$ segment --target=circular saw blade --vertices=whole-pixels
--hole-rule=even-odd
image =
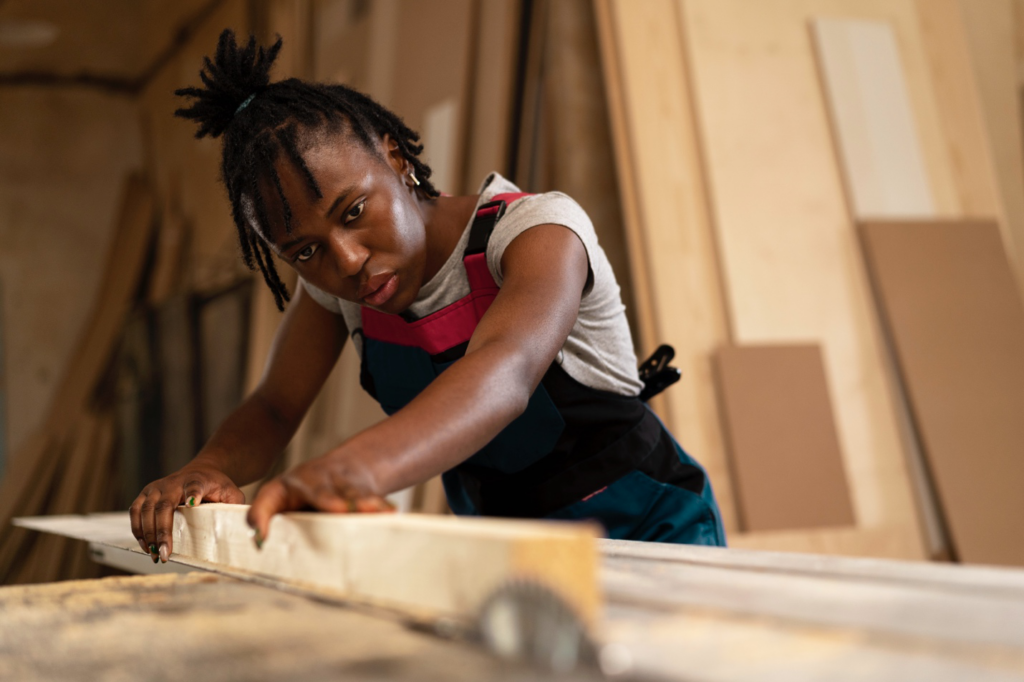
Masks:
[[[518,580],[506,584],[496,590],[483,604],[478,621],[479,633],[486,646],[501,658],[523,661],[558,672],[567,672],[582,666],[592,666],[596,663],[595,648],[576,612],[546,586],[527,580]]]

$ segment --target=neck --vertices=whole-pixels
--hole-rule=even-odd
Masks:
[[[424,273],[424,282],[428,281],[436,274],[451,255],[472,215],[478,196],[449,197],[445,196],[427,199],[418,199],[426,230],[427,248],[427,257]]]

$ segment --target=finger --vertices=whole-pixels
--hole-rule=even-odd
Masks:
[[[288,489],[278,477],[262,486],[251,506],[247,515],[247,522],[255,532],[254,540],[259,549],[268,537],[269,524],[273,515],[296,507],[290,497]]]
[[[245,494],[237,487],[230,483],[225,485],[220,486],[208,494],[207,500],[231,504],[245,504]]]
[[[356,511],[363,513],[374,513],[395,511],[395,507],[383,497],[376,495],[371,495],[360,498],[356,500]]]
[[[133,503],[129,509],[132,533],[136,537],[143,552],[149,553],[149,549],[144,540],[143,530],[141,520],[141,507],[145,498],[143,494],[140,494]]]
[[[143,538],[146,549],[155,563],[158,558],[158,550],[156,542],[156,505],[160,502],[160,492],[154,492],[149,494],[143,502],[140,508],[140,517],[143,533]]]
[[[173,548],[172,533],[174,516],[174,512],[181,498],[163,497],[155,506],[156,538],[155,543],[158,549],[158,555],[161,562],[166,563]]]
[[[193,507],[198,505],[202,502],[207,487],[202,479],[197,477],[191,477],[186,479],[183,488],[182,496],[183,504],[187,507]]]
[[[356,502],[353,498],[340,495],[337,491],[327,487],[321,487],[311,493],[306,497],[309,505],[320,511],[332,513],[347,513],[357,511]]]

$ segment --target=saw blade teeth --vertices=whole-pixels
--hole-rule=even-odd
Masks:
[[[482,606],[478,623],[481,637],[488,648],[501,658],[529,662],[539,666],[560,672],[570,671],[582,665],[592,665],[595,661],[594,648],[577,614],[554,591],[534,581],[524,579],[509,582],[494,591]]]

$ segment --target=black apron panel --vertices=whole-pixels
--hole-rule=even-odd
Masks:
[[[683,468],[672,441],[659,421],[638,398],[623,396],[587,387],[569,376],[557,363],[552,363],[542,382],[564,418],[566,426],[552,451],[544,458],[516,474],[502,474],[466,461],[454,470],[472,502],[482,514],[490,516],[533,517],[544,516],[586,497],[641,466],[656,472],[670,472],[676,479],[689,481],[691,474],[680,475],[673,463]]]

